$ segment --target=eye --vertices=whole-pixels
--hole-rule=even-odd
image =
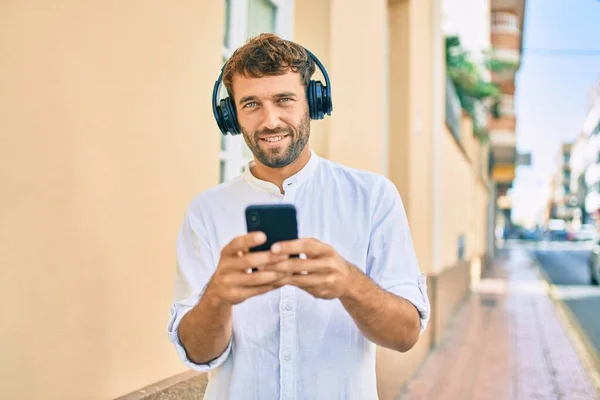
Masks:
[[[288,97],[284,97],[277,100],[281,103],[284,103],[293,101],[293,99]]]
[[[253,108],[258,104],[255,102],[249,102],[245,104],[244,104],[243,108]]]

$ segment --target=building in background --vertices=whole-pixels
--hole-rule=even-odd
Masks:
[[[497,71],[492,71],[491,77],[493,82],[500,88],[501,96],[498,115],[494,116],[490,115],[488,125],[491,148],[491,155],[492,197],[496,200],[490,204],[490,217],[496,226],[503,228],[505,232],[510,232],[512,225],[511,220],[512,208],[509,191],[514,180],[517,161],[516,136],[516,127],[517,119],[514,106],[515,84],[515,77],[520,65],[521,59],[522,37],[524,22],[525,0],[491,0],[491,44],[492,48],[491,59],[497,65],[503,66]],[[488,239],[493,240],[491,233]],[[494,248],[490,243],[489,247]]]
[[[596,225],[600,229],[599,223],[600,197],[600,78],[590,91],[588,99],[588,112],[583,122],[581,132],[574,145],[570,162],[571,172],[571,191],[575,197],[576,204],[580,211],[581,216],[577,223],[590,223]]]
[[[578,206],[577,195],[572,190],[571,157],[572,150],[574,146],[570,143],[563,143],[561,149],[556,158],[556,170],[551,185],[551,201],[550,206],[549,219],[560,219],[566,222],[569,229],[573,229],[575,225],[581,225],[581,210]]]
[[[572,146],[569,165],[570,175],[569,190],[571,194],[570,203],[571,207],[577,207],[579,210],[574,217],[573,224],[577,227],[590,222],[590,216],[587,212],[585,206],[586,197],[588,193],[588,187],[586,183],[585,176],[586,171],[590,164],[589,156],[587,156],[588,136],[580,133]],[[554,193],[556,189],[555,181],[558,181],[556,172],[551,183],[551,193],[548,200],[547,213],[547,219],[550,219],[551,213],[556,211],[553,206],[554,202]]]

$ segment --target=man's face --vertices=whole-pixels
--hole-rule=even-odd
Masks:
[[[301,82],[299,73],[287,72],[286,74],[274,76],[266,76],[259,78],[249,78],[239,75],[234,76],[232,83],[237,112],[238,121],[246,143],[258,161],[266,166],[273,168],[280,168],[291,164],[300,154],[307,144],[310,134],[310,119],[305,90]]]

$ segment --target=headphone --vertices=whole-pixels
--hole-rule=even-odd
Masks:
[[[331,97],[331,87],[329,78],[326,70],[322,64],[313,53],[306,49],[306,52],[317,65],[325,79],[326,84],[325,86],[319,81],[311,80],[307,87],[307,97],[310,117],[314,120],[324,119],[325,114],[330,115],[333,109]],[[219,91],[221,87],[223,74],[226,64],[222,68],[219,76],[214,86],[212,97],[212,106],[215,119],[220,130],[223,135],[229,134],[236,135],[242,133],[237,119],[236,109],[232,100],[228,97],[222,99],[218,102]]]

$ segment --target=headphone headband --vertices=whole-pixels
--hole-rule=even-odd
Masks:
[[[307,54],[317,66],[321,72],[325,80],[325,86],[322,85],[320,81],[311,80],[307,87],[307,97],[311,119],[320,119],[324,118],[325,114],[330,115],[333,109],[331,98],[331,89],[329,77],[325,68],[318,58],[308,49],[304,48]],[[213,115],[222,134],[225,135],[228,133],[235,135],[241,133],[237,118],[235,105],[229,97],[220,100],[220,105],[218,99],[224,71],[227,61],[222,67],[219,75],[213,87],[212,102]]]

